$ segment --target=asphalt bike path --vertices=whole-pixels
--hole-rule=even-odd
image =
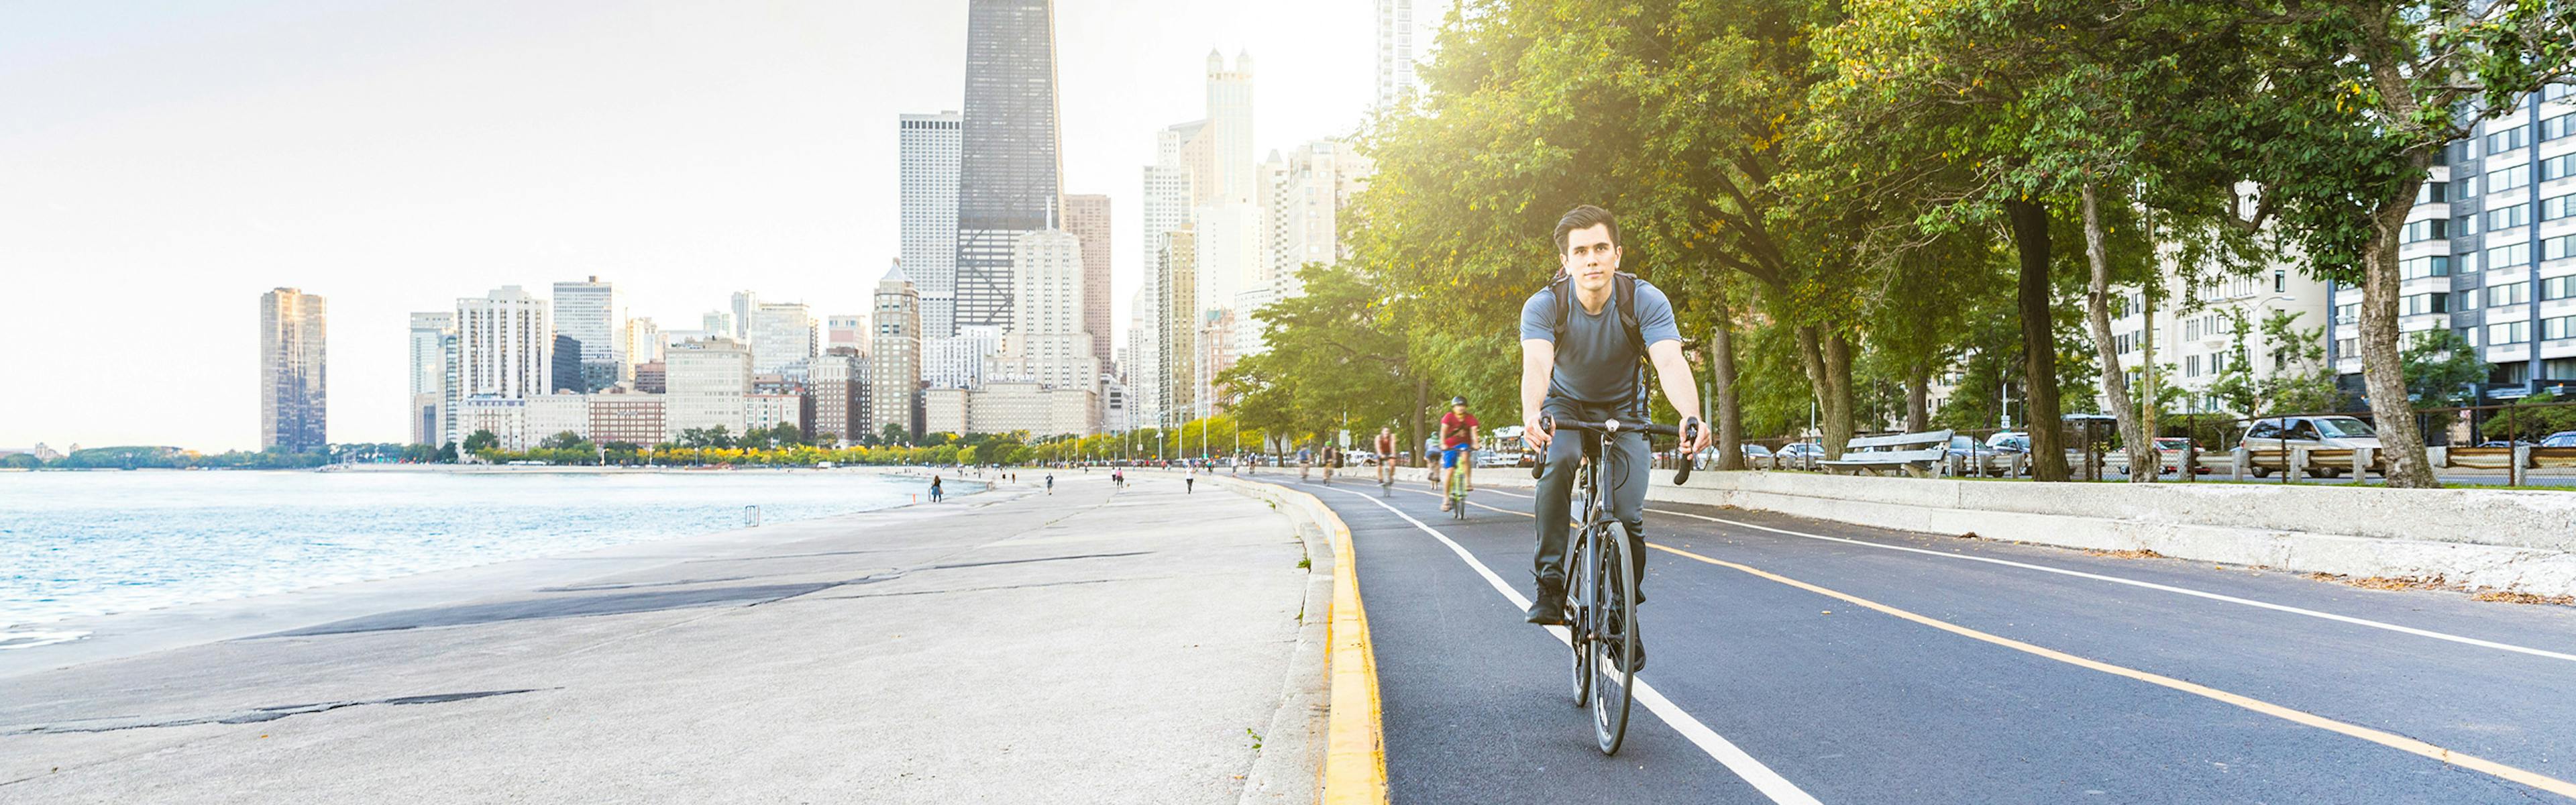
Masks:
[[[1764,791],[1640,704],[1619,757],[1599,758],[1565,680],[1566,651],[1428,529],[1442,534],[1526,597],[1532,528],[1527,489],[1479,489],[1468,521],[1450,521],[1425,483],[1406,482],[1386,499],[1371,478],[1356,483],[1306,484],[1353,528],[1385,701],[1389,780],[1399,801],[1516,801],[1617,792],[1627,801],[2025,802],[2104,801],[2550,801],[2575,790],[2576,609],[2475,602],[2455,593],[2365,590],[2273,572],[1893,532],[1709,507],[1650,503],[1648,602],[1641,618],[1652,661],[1641,677],[1687,716],[1794,787]]]

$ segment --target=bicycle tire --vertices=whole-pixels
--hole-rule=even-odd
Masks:
[[[1600,569],[1595,620],[1596,626],[1591,663],[1595,676],[1590,701],[1598,748],[1606,756],[1615,756],[1623,742],[1633,700],[1635,650],[1639,642],[1635,600],[1636,566],[1629,554],[1627,523],[1608,519],[1594,531],[1592,560]]]

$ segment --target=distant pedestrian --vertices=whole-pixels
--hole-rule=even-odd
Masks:
[[[1044,478],[1047,495],[1051,495],[1055,480],[1051,473]]]
[[[1185,494],[1194,494],[1194,486],[1195,476],[1185,476]]]
[[[932,503],[940,502],[943,494],[942,485],[942,480],[940,476],[934,475],[930,481],[928,490]]]

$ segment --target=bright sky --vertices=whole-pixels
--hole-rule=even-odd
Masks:
[[[406,318],[509,283],[551,297],[551,283],[595,274],[618,285],[632,314],[685,330],[737,289],[814,305],[818,314],[865,312],[869,291],[897,251],[897,114],[960,109],[966,2],[714,2],[287,0],[227,3],[122,1],[0,3],[0,333],[0,446],[166,444],[205,450],[256,449],[257,300],[269,288],[291,285],[328,298],[331,441],[406,441]],[[1256,149],[1261,153],[1355,130],[1374,93],[1372,1],[1212,2],[1205,0],[1057,0],[1057,27],[1066,191],[1113,196],[1117,323],[1140,279],[1139,180],[1161,126],[1203,116],[1203,62],[1210,48],[1256,56]]]

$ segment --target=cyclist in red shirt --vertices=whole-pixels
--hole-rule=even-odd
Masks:
[[[1473,448],[1480,439],[1478,419],[1470,412],[1464,396],[1454,396],[1451,402],[1451,411],[1442,417],[1440,424],[1442,451],[1441,466],[1451,472],[1463,473],[1458,480],[1472,491]],[[1447,512],[1452,504],[1444,494],[1442,510]],[[1463,453],[1466,460],[1460,460]]]

